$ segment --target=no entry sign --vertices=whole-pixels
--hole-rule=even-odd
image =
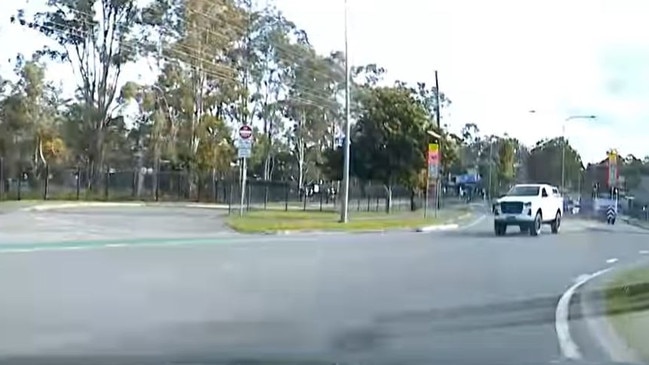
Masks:
[[[250,139],[252,137],[253,131],[251,127],[247,125],[242,125],[239,129],[239,135],[241,139],[246,140]]]

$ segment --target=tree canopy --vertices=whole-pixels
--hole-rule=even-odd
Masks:
[[[154,0],[143,7],[134,0],[51,0],[41,12],[30,15],[25,10],[9,16],[16,27],[43,35],[51,40],[35,55],[18,55],[14,61],[16,80],[0,80],[0,156],[4,160],[5,177],[15,178],[28,171],[30,176],[41,177],[45,170],[57,177],[74,168],[82,172],[88,189],[101,189],[105,171],[155,171],[179,171],[186,175],[184,182],[191,191],[199,188],[202,175],[217,179],[235,179],[236,149],[236,130],[242,123],[254,126],[254,145],[248,168],[252,179],[296,182],[299,186],[316,181],[336,181],[342,179],[342,140],[351,138],[351,175],[357,180],[382,185],[388,194],[396,184],[420,193],[425,184],[427,144],[436,140],[440,145],[442,178],[474,171],[481,175],[489,190],[500,190],[517,181],[544,181],[560,184],[562,138],[554,138],[529,149],[511,136],[482,135],[478,123],[469,122],[455,135],[445,124],[437,125],[438,116],[452,103],[450,97],[423,82],[385,84],[386,69],[377,64],[351,65],[351,114],[353,124],[351,136],[343,136],[345,77],[344,53],[336,50],[324,55],[316,52],[307,34],[274,7],[254,8],[248,0]],[[568,186],[577,186],[582,178],[583,165],[579,154],[566,142],[565,179]],[[49,62],[67,63],[75,72],[65,81],[76,87],[73,96],[47,78]],[[623,163],[631,184],[637,184],[640,175],[649,173],[647,162],[629,156]],[[146,63],[152,82],[126,78],[125,68]],[[431,131],[441,138],[431,138]]]

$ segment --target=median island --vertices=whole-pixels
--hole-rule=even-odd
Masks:
[[[645,362],[649,362],[649,347],[647,347],[647,336],[649,336],[649,267],[624,271],[614,276],[612,280],[606,286],[606,310],[613,327],[630,348]]]
[[[447,224],[467,211],[441,212],[436,219],[432,211],[429,218],[424,218],[422,212],[402,212],[390,214],[375,212],[350,212],[349,222],[345,224],[339,222],[340,214],[332,211],[283,211],[261,210],[244,212],[243,218],[234,214],[227,218],[226,222],[229,227],[236,231],[243,233],[266,233],[292,231],[376,231],[382,230],[416,228],[439,224]]]

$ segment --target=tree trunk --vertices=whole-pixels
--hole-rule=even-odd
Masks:
[[[413,211],[413,212],[417,210],[417,207],[415,201],[416,193],[415,189],[411,189],[410,192],[410,210]]]
[[[105,157],[104,148],[104,130],[100,128],[96,130],[96,136],[93,157],[92,155],[91,170],[90,189],[96,191],[101,191],[101,188],[105,182],[104,175],[104,161]]]

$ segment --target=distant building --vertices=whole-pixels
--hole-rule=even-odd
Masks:
[[[597,183],[599,187],[599,192],[602,193],[607,192],[609,187],[608,184],[608,157],[598,163],[594,164],[589,163],[586,169],[584,183],[585,185],[582,191],[587,192],[589,187],[592,188]],[[618,181],[618,187],[621,192],[625,191],[625,181],[624,176],[620,175]],[[617,159],[618,166],[622,166],[623,160],[618,154]]]

